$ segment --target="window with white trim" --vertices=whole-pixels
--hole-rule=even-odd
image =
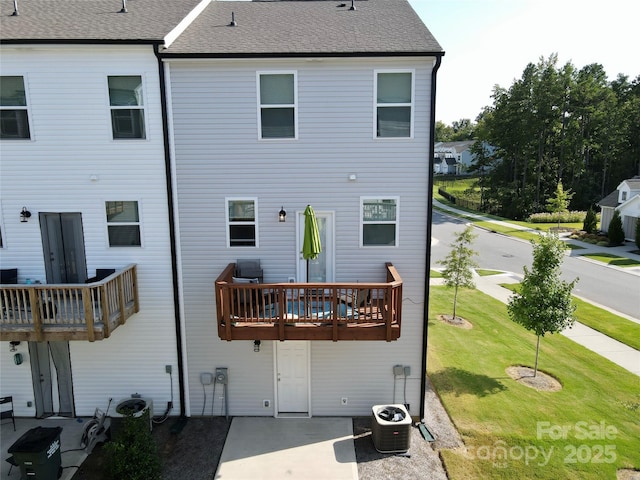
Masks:
[[[257,200],[246,198],[239,198],[226,200],[228,247],[257,247],[257,218],[256,214],[257,208]]]
[[[0,139],[5,140],[16,140],[31,139],[29,125],[27,99],[25,88],[24,79],[22,76],[0,76]]]
[[[264,139],[297,138],[297,99],[296,72],[280,72],[274,73],[268,72],[258,73],[259,111],[259,122],[260,138]]]
[[[114,139],[146,139],[145,126],[143,93],[142,76],[108,76],[109,99],[111,114],[112,131]]]
[[[413,136],[413,71],[375,71],[375,106],[376,110],[375,127],[375,137],[380,138],[407,138]]]
[[[383,198],[375,197],[361,197],[361,246],[398,246],[398,209],[399,201],[398,197]]]
[[[141,246],[141,234],[139,210],[137,201],[107,201],[105,204],[107,225],[109,244],[110,247],[118,247]]]

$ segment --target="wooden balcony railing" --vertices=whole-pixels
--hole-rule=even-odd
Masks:
[[[66,340],[87,340],[91,342],[108,338],[111,332],[139,310],[136,265],[132,264],[97,282],[84,284],[58,284],[0,285],[0,306],[1,310],[0,329],[0,341],[43,341]]]
[[[393,341],[400,337],[402,298],[402,280],[392,264],[386,263],[387,282],[380,283],[233,283],[235,263],[228,265],[215,282],[218,331],[219,337],[224,340],[371,340]]]

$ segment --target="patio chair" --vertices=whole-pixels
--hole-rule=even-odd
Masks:
[[[234,299],[234,304],[239,304],[245,314],[249,312],[252,317],[254,308],[259,309],[260,291],[251,289],[241,289],[236,292],[236,296]],[[240,284],[255,284],[260,283],[258,278],[254,278],[232,277],[233,283]]]
[[[4,397],[0,397],[0,406],[2,406],[2,410],[0,412],[0,420],[11,419],[13,424],[14,431],[16,431],[13,401],[12,396],[6,396]],[[10,409],[4,406],[10,403]]]
[[[263,283],[263,271],[261,267],[259,259],[238,259],[236,262],[236,267],[235,278],[257,278],[259,283]]]
[[[9,477],[11,474],[12,468],[19,465],[17,461],[15,459],[13,455],[9,457],[4,460],[10,464],[8,475]]]
[[[84,282],[87,283],[91,283],[98,282],[115,273],[116,269],[96,269],[96,275],[93,277],[89,278]]]
[[[18,268],[12,268],[10,269],[0,269],[0,284],[18,284]]]

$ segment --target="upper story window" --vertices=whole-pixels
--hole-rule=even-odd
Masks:
[[[0,139],[31,139],[30,134],[27,101],[24,83],[24,78],[21,76],[0,76]]]
[[[297,99],[296,72],[279,73],[258,73],[259,100],[259,118],[260,136],[264,139],[289,138],[297,139]]]
[[[107,201],[105,203],[109,245],[111,247],[141,246],[140,219],[138,205],[138,201]]]
[[[228,245],[231,247],[253,247],[257,246],[257,226],[256,209],[257,200],[244,198],[242,199],[227,199],[227,225]]]
[[[109,76],[108,81],[109,97],[111,113],[112,130],[114,139],[145,139],[146,135],[145,130],[142,76]]]
[[[624,202],[627,200],[627,192],[625,191],[621,191],[621,201]]]
[[[413,71],[375,71],[375,91],[376,106],[375,132],[376,138],[404,138],[413,136]]]
[[[397,246],[398,242],[398,205],[399,201],[397,197],[388,198],[366,197],[361,198],[361,246]]]

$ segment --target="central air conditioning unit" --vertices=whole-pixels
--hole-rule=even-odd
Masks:
[[[153,400],[135,396],[123,399],[118,402],[116,406],[115,411],[111,416],[111,421],[110,432],[112,440],[116,439],[122,428],[125,417],[130,416],[134,418],[142,417],[146,413],[148,413],[149,430],[152,431]]]
[[[371,421],[372,439],[376,450],[381,453],[400,453],[407,452],[410,447],[410,440],[412,420],[404,405],[378,405],[372,407],[372,417]]]

